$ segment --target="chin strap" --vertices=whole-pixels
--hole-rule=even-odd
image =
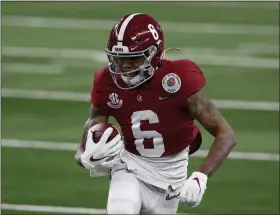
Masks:
[[[180,48],[166,48],[168,49],[164,50],[160,58],[160,60],[163,60],[165,57],[167,51],[172,50],[180,51]]]
[[[167,49],[163,51],[162,55],[160,56],[160,60],[156,68],[156,71],[161,65],[161,63],[164,58],[165,58],[166,54],[167,51],[172,50],[180,51],[180,48],[167,48]]]

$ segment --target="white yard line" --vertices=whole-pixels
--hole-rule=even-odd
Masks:
[[[264,25],[234,24],[226,23],[228,24],[210,23],[191,23],[169,22],[161,22],[161,25],[164,31],[170,32],[181,33],[190,33],[213,34],[248,35],[279,35],[278,26],[270,25]],[[103,30],[107,30],[111,29],[116,22],[116,20],[106,20],[84,19],[63,18],[51,17],[39,17],[17,16],[12,16],[6,15],[2,17],[2,26],[27,27],[33,27],[65,29],[82,29]]]
[[[33,74],[51,74],[51,75],[56,74],[60,74],[64,71],[63,70],[62,66],[58,65],[40,64],[19,63],[2,63],[2,72],[13,73]]]
[[[254,57],[243,55],[238,55],[240,56],[226,54],[222,55],[223,54],[213,54],[195,53],[188,51],[183,51],[180,53],[171,53],[173,54],[168,53],[167,55],[168,59],[188,58],[189,59],[195,62],[199,65],[201,64],[205,65],[220,66],[236,67],[245,68],[268,69],[279,69],[279,59]]]
[[[65,101],[88,102],[90,101],[90,93],[81,93],[62,91],[52,91],[34,90],[14,89],[6,88],[2,88],[2,97],[9,98],[14,98],[33,99],[52,100]],[[213,99],[214,103],[221,109],[230,109],[251,110],[274,111],[279,111],[279,102],[254,101],[231,100],[225,100]]]
[[[106,56],[104,52],[95,50],[77,49],[63,48],[65,49],[59,48],[35,47],[27,47],[7,46],[3,46],[2,49],[2,53],[4,56],[13,57],[34,57],[34,58],[38,57],[53,58],[67,58],[72,59],[70,58],[79,59],[92,59],[100,57],[101,53],[104,58],[106,57]]]
[[[77,149],[78,143],[60,142],[39,141],[25,140],[6,139],[2,139],[2,144],[1,142],[2,147],[21,148],[34,148],[39,149],[58,150],[62,150],[73,151]],[[238,152],[232,151],[234,152],[231,152],[228,158],[231,159],[252,160],[273,161],[279,161],[279,154],[271,153],[264,153],[242,152]],[[200,150],[195,153],[192,157],[205,157],[208,151],[206,150]]]
[[[256,53],[263,54],[278,54],[279,56],[279,46],[278,44],[266,43],[254,43],[250,42],[252,43],[240,43],[237,50],[239,51],[239,54],[244,53],[252,54]]]
[[[217,49],[210,49],[192,48],[183,48],[181,52],[176,52],[168,53],[168,58],[172,59],[183,58],[187,58],[200,64],[220,66],[240,67],[249,68],[260,68],[275,69],[279,69],[279,59],[273,59],[248,56],[245,56],[251,52],[241,54],[242,50],[228,50],[224,51]],[[60,49],[56,48],[36,47],[28,47],[6,46],[2,46],[2,55],[10,57],[42,57],[55,59],[58,63],[60,59],[79,60],[86,60],[99,62],[104,64],[108,62],[108,60],[104,52],[100,50],[80,49]],[[257,52],[261,53],[260,49],[254,51]],[[238,55],[238,51],[240,54]]]
[[[35,99],[51,100],[68,101],[87,102],[91,101],[90,100],[90,94],[88,93],[81,93],[69,92],[53,91],[33,90],[16,89],[2,88],[2,97],[13,98]]]
[[[2,203],[1,205],[1,209],[3,210],[22,211],[28,212],[26,211],[33,212],[57,213],[76,214],[106,214],[106,210],[104,209],[84,208],[69,207],[55,206],[48,206],[30,205],[10,204]]]
[[[277,2],[261,1],[256,1],[252,2],[248,1],[238,1],[234,2],[226,1],[219,1],[215,2],[213,1],[193,2],[189,2],[188,1],[180,3],[181,6],[186,6],[187,8],[190,4],[190,6],[205,7],[227,8],[240,8],[263,9],[269,9],[278,10],[279,7]]]
[[[4,210],[32,212],[43,212],[48,213],[46,212],[52,213],[71,214],[106,214],[106,209],[85,208],[70,207],[54,206],[32,205],[12,204],[11,204],[3,203],[1,205],[1,209]],[[194,215],[194,214],[181,213],[177,213],[177,214]]]

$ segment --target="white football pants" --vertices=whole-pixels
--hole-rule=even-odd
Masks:
[[[112,174],[107,204],[107,214],[176,214],[178,207],[179,199],[175,198],[170,200],[166,200],[167,191],[148,184],[144,182],[137,179],[135,174],[124,168],[113,172]]]

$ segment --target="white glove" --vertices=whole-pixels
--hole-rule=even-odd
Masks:
[[[120,134],[116,135],[112,140],[107,143],[106,143],[113,130],[111,127],[106,129],[100,139],[98,143],[93,142],[92,137],[92,132],[94,132],[94,127],[90,128],[87,135],[87,139],[86,143],[85,150],[81,157],[81,160],[85,168],[90,169],[92,169],[99,165],[103,164],[107,165],[106,162],[112,163],[108,160],[110,160],[115,156],[120,153],[121,150],[123,146],[123,142],[122,142]],[[93,161],[89,159],[94,159]]]
[[[184,182],[183,187],[176,189],[176,190],[169,193],[168,198],[171,199],[175,197],[179,198],[181,203],[193,207],[195,207],[199,205],[201,201],[206,189],[206,185],[208,177],[204,174],[200,172],[193,172],[191,176]]]
[[[119,156],[117,155],[113,157],[112,156],[110,160],[104,162],[98,166],[95,167],[90,169],[90,177],[98,177],[110,174],[112,167],[113,169],[113,164],[115,163]]]

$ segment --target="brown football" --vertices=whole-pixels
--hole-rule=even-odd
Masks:
[[[113,129],[113,131],[107,141],[108,142],[114,138],[117,134],[120,134],[119,130],[112,124],[111,123],[101,122],[103,123],[99,123],[93,126],[94,130],[92,137],[92,140],[96,143],[98,143],[103,134],[107,128],[112,127]]]
[[[108,142],[114,138],[117,134],[120,134],[119,130],[112,124],[111,123],[101,122],[103,123],[99,123],[93,126],[94,130],[92,137],[92,140],[96,143],[98,143],[103,134],[107,128],[112,127],[113,129],[113,131],[109,137],[107,141]],[[95,160],[97,159],[90,158],[90,161],[95,161],[103,159],[104,158],[99,159]]]

